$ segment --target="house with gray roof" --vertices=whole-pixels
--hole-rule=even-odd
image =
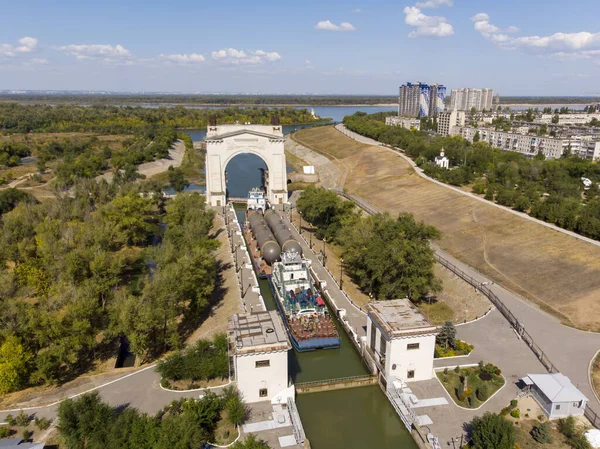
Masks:
[[[588,398],[575,387],[571,382],[569,378],[560,373],[554,373],[552,374],[529,374],[525,377],[521,379],[528,389],[533,397],[538,403],[547,415],[549,419],[556,419],[571,416],[578,416],[583,415],[588,401]]]

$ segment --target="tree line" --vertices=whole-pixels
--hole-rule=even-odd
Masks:
[[[441,283],[434,275],[434,252],[428,240],[440,238],[439,230],[416,220],[412,214],[400,214],[396,219],[385,213],[366,217],[355,210],[352,202],[342,200],[335,192],[310,186],[302,194],[298,201],[297,206],[302,217],[317,228],[316,235],[339,245],[342,249],[344,269],[362,291],[376,299],[408,298],[417,301],[429,293],[441,290]]]
[[[205,447],[208,443],[215,442],[215,432],[220,420],[226,419],[236,426],[243,422],[247,413],[238,391],[234,388],[228,388],[221,397],[209,392],[199,399],[182,399],[174,401],[155,415],[149,415],[132,408],[112,407],[101,400],[97,392],[86,394],[76,399],[68,399],[60,404],[58,411],[58,429],[61,441],[67,449],[137,449],[141,448],[156,449],[197,449]],[[267,445],[250,434],[244,441],[235,443],[231,449],[268,449]]]
[[[0,359],[0,393],[4,394],[28,386],[62,382],[87,370],[97,362],[113,356],[123,336],[131,342],[131,350],[143,360],[150,360],[168,349],[181,347],[185,338],[199,323],[213,291],[216,273],[216,263],[212,252],[218,244],[210,235],[214,213],[206,208],[202,196],[185,194],[179,195],[165,206],[161,187],[152,182],[134,183],[119,174],[111,184],[92,180],[77,182],[69,193],[59,195],[56,201],[37,204],[25,199],[0,217]]]
[[[519,153],[497,149],[484,142],[471,143],[460,136],[443,137],[393,126],[385,126],[383,114],[368,115],[360,112],[344,118],[344,124],[351,130],[403,150],[430,176],[446,183],[458,186],[471,185],[473,193],[484,194],[486,199],[528,214],[534,217],[594,239],[600,239],[600,167],[598,163],[565,154],[561,159],[546,159],[542,153],[531,158]],[[443,148],[452,168],[448,170],[435,165],[434,160]],[[593,183],[589,188],[584,185],[581,178],[587,178]]]
[[[279,116],[281,124],[311,123],[317,121],[307,109],[290,107],[278,108],[251,107],[247,108],[232,107],[211,109],[200,109],[186,108],[182,106],[150,108],[142,107],[93,105],[89,106],[61,105],[24,105],[13,103],[0,103],[0,131],[7,133],[50,132],[93,132],[105,134],[147,134],[161,128],[203,128],[207,126],[211,117],[216,117],[217,123],[251,122],[258,124],[269,124],[273,115]]]

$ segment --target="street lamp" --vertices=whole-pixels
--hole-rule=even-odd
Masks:
[[[309,232],[309,244],[311,251],[312,249],[312,232]]]
[[[323,257],[323,266],[325,269],[326,263],[326,257],[327,259],[326,252],[326,237],[324,237],[323,240],[323,248],[322,253]]]
[[[343,290],[343,258],[340,258],[340,290],[344,291]]]

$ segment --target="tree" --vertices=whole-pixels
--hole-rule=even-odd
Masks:
[[[134,194],[118,197],[104,207],[101,211],[103,217],[108,226],[112,227],[117,232],[116,239],[122,243],[132,245],[143,243],[147,239],[152,229],[149,219],[152,209],[152,205],[150,200]]]
[[[558,124],[559,122],[559,116],[557,113],[552,117],[551,122],[553,124]]]
[[[245,421],[248,415],[248,409],[242,398],[241,394],[235,385],[223,388],[223,400],[225,404],[225,410],[227,411],[228,419],[233,425],[237,427]]]
[[[480,132],[478,131],[477,130],[473,138],[473,142],[475,143],[480,141]]]
[[[350,218],[354,209],[354,203],[350,201],[344,201],[333,191],[309,186],[303,192],[297,203],[297,208],[303,219],[317,227],[316,234],[318,238],[327,238],[330,242],[337,236],[345,220]]]
[[[170,185],[176,192],[180,192],[190,185],[189,181],[185,177],[182,170],[178,168],[173,168],[173,166],[168,166],[168,176]]]
[[[28,370],[28,366],[32,357],[30,353],[23,347],[19,338],[15,336],[9,336],[4,341],[0,347],[0,394],[5,394],[18,389],[27,381],[26,377]]]
[[[231,449],[270,449],[267,443],[263,441],[258,439],[254,434],[248,434],[248,435],[243,442],[239,441],[234,444]]]
[[[550,434],[550,428],[548,422],[544,422],[539,425],[533,428],[530,433],[533,439],[537,442],[543,444],[548,444],[553,442],[553,438]]]
[[[436,337],[436,343],[441,346],[447,349],[456,347],[456,329],[451,321],[446,321],[442,327],[439,334]]]
[[[514,426],[503,417],[487,411],[482,417],[476,417],[470,422],[473,448],[477,449],[514,449],[515,442],[514,433]]]

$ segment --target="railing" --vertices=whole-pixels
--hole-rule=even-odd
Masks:
[[[366,381],[370,381],[375,377],[370,375],[359,375],[357,376],[353,376],[338,378],[322,380],[305,382],[300,383],[296,383],[296,388],[300,388],[315,387],[335,384],[342,383],[353,382]]]
[[[526,330],[524,326],[510,310],[488,286],[471,276],[441,256],[437,252],[433,255],[437,261],[446,268],[478,290],[488,298],[502,314],[519,336],[527,345],[549,373],[555,373],[559,371],[549,358]],[[338,194],[354,202],[360,207],[368,213],[372,215],[381,212],[360,198],[341,191],[337,191]],[[594,427],[600,428],[600,416],[586,404],[584,414]]]
[[[300,445],[303,444],[306,438],[305,434],[295,402],[292,398],[288,398],[287,402],[290,418],[293,428],[293,433],[296,443]]]
[[[388,387],[385,392],[393,406],[395,410],[396,410],[402,421],[409,431],[411,430],[412,426],[419,428],[419,423],[416,414],[406,402],[398,393],[396,389],[392,387]]]

